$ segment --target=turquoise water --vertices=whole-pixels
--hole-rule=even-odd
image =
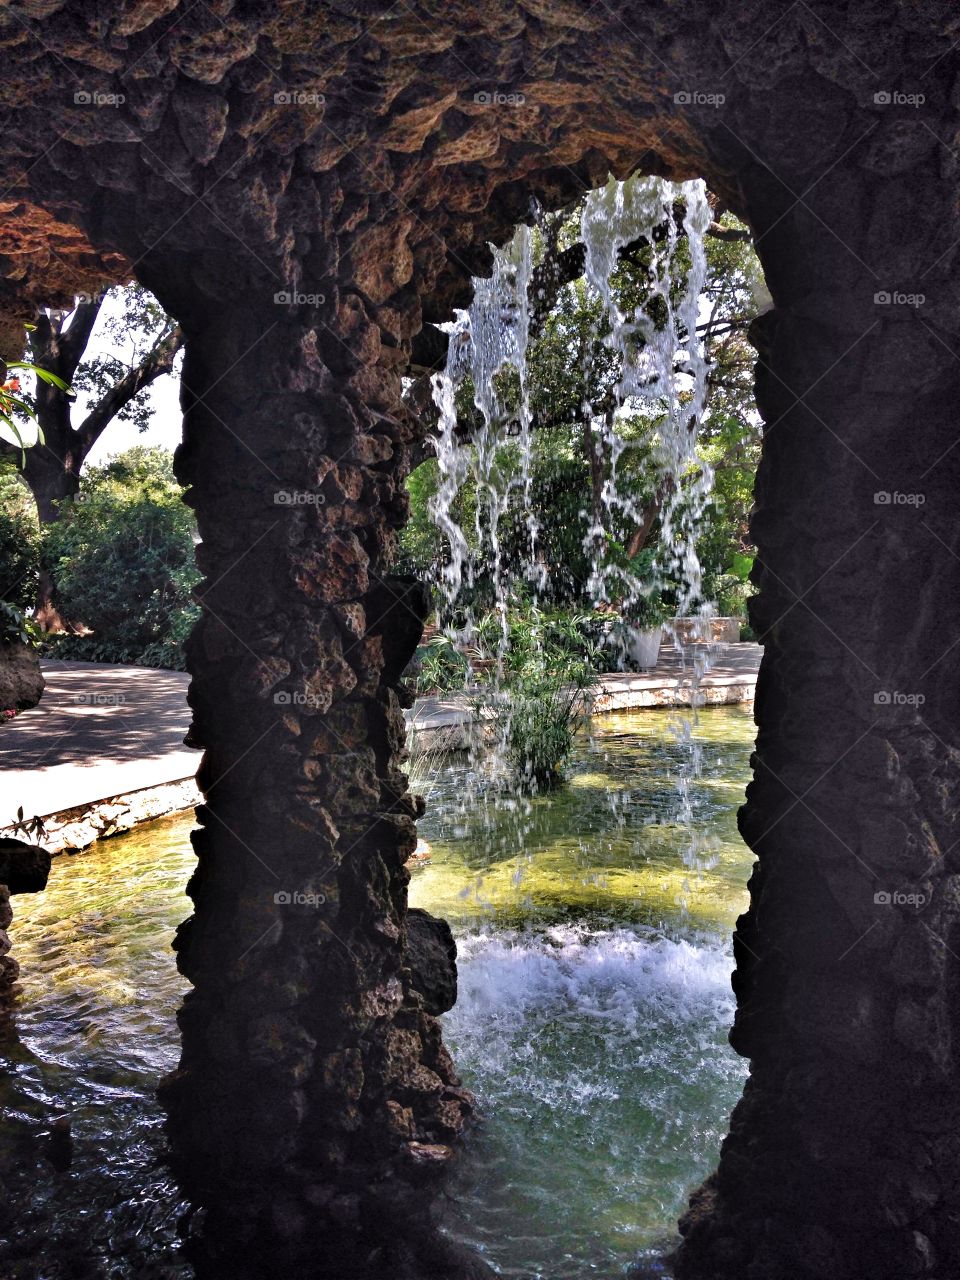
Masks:
[[[712,1170],[746,1071],[725,1040],[732,1015],[730,933],[747,900],[745,887],[752,859],[735,829],[754,737],[751,709],[730,707],[703,712],[695,732],[701,774],[689,786],[690,824],[684,822],[677,782],[685,773],[690,751],[676,738],[671,713],[651,712],[603,717],[579,745],[567,788],[524,804],[502,800],[463,764],[421,770],[430,805],[420,828],[429,861],[413,877],[410,901],[450,918],[459,939],[460,1000],[445,1020],[446,1037],[467,1082],[479,1096],[483,1115],[454,1181],[447,1229],[478,1247],[505,1276],[545,1277],[621,1276],[631,1261],[670,1243],[689,1192]]]
[[[704,766],[689,795],[693,826],[682,823],[676,781],[687,757],[662,712],[601,717],[579,743],[568,788],[528,803],[508,804],[457,760],[417,770],[430,807],[421,825],[423,860],[414,872],[410,900],[452,920],[460,948],[460,1001],[443,1022],[466,1082],[478,1095],[482,1115],[460,1156],[446,1203],[446,1229],[477,1246],[506,1277],[621,1276],[633,1259],[669,1240],[687,1193],[712,1167],[745,1071],[724,1040],[731,1015],[729,934],[745,897],[750,858],[735,831],[735,813],[746,779],[754,726],[742,707],[704,711],[697,733]],[[106,842],[87,854],[56,859],[45,894],[15,899],[14,950],[23,967],[23,999],[1,1045],[11,1065],[0,1087],[7,1122],[0,1146],[0,1275],[32,1280],[93,1275],[180,1280],[192,1274],[177,1245],[177,1223],[186,1208],[160,1163],[162,1116],[152,1092],[178,1055],[174,1013],[184,989],[169,944],[189,905],[182,891],[194,861],[189,842],[191,816],[178,816]],[[65,1113],[73,1119],[74,1163],[59,1173],[50,1162],[49,1125]]]

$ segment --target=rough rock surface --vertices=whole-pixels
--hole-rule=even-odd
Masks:
[[[16,992],[16,983],[20,970],[17,962],[10,953],[11,943],[7,930],[13,917],[10,899],[13,894],[41,892],[46,886],[51,863],[50,854],[45,849],[14,838],[0,837],[0,1014],[9,1009]]]
[[[753,528],[758,547],[754,625],[767,647],[757,695],[759,737],[742,831],[758,856],[749,909],[736,931],[737,1048],[753,1066],[715,1177],[695,1198],[676,1268],[684,1280],[877,1279],[960,1274],[960,861],[957,667],[944,635],[960,625],[960,549],[955,405],[960,401],[960,232],[957,193],[959,11],[945,0],[710,4],[336,0],[278,5],[36,1],[0,11],[0,104],[9,212],[0,241],[0,305],[14,313],[133,268],[185,328],[184,439],[177,464],[200,522],[204,616],[189,646],[196,739],[206,745],[193,918],[179,934],[179,964],[195,985],[180,1014],[184,1058],[164,1094],[184,1185],[209,1207],[208,1238],[244,1257],[259,1240],[275,1265],[336,1275],[385,1274],[460,1274],[438,1257],[426,1207],[469,1104],[404,960],[405,860],[418,811],[403,774],[402,683],[420,609],[389,569],[406,506],[402,485],[418,429],[400,400],[401,377],[422,322],[445,320],[534,197],[554,207],[613,172],[701,176],[753,227],[775,307],[758,325],[758,401],[767,425]]]
[[[0,837],[0,883],[4,884],[12,895],[24,893],[36,893],[45,889],[51,864],[51,855],[46,849],[12,837]]]
[[[411,972],[411,985],[421,996],[428,1013],[437,1016],[453,1008],[457,998],[457,946],[448,923],[419,908],[409,908],[406,917],[406,960]]]
[[[41,699],[44,687],[44,679],[40,668],[39,653],[24,644],[0,644],[0,709],[14,709],[23,710],[37,705]]]

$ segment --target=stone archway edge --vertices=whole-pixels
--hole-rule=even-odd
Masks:
[[[40,705],[7,724],[0,739],[0,830],[13,822],[21,805],[26,818],[39,815],[47,819],[50,852],[84,848],[99,839],[201,802],[194,779],[201,752],[181,745],[189,722],[187,674],[139,667],[89,663],[44,662],[47,691]],[[677,656],[666,650],[657,667],[649,672],[606,674],[593,697],[595,712],[690,705],[690,686],[680,682],[681,670]],[[718,645],[711,671],[703,678],[697,695],[700,705],[739,703],[753,699],[761,650],[754,644]],[[455,750],[465,746],[472,717],[469,697],[420,698],[407,713],[407,723],[421,746],[432,751]]]

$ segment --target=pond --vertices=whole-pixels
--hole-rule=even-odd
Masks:
[[[714,1167],[728,1116],[742,1088],[746,1068],[725,1043],[732,1012],[730,932],[745,902],[750,860],[734,826],[754,734],[750,709],[734,707],[704,711],[694,734],[702,765],[683,802],[676,781],[689,755],[661,711],[597,718],[578,744],[568,787],[556,794],[508,804],[457,759],[421,770],[430,808],[421,823],[424,860],[412,876],[411,901],[451,920],[460,947],[460,1000],[444,1019],[445,1035],[482,1110],[445,1198],[445,1229],[476,1246],[505,1277],[622,1277],[631,1262],[670,1240],[688,1192]],[[178,1058],[175,1012],[185,987],[168,946],[189,905],[182,892],[194,860],[188,837],[193,815],[179,815],[104,843],[88,854],[56,859],[45,894],[15,899],[14,952],[23,966],[21,1004],[2,1041],[10,1067],[0,1086],[6,1120],[0,1153],[0,1274],[19,1280],[87,1275],[185,1280],[192,1273],[177,1247],[178,1222],[186,1209],[162,1164],[162,1114],[152,1091]],[[47,1134],[52,1119],[67,1112],[73,1119],[74,1163],[58,1172],[58,1150]]]

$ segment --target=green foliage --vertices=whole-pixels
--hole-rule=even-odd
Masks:
[[[10,466],[0,468],[0,600],[8,602],[23,610],[32,606],[36,599],[40,565],[40,538],[35,505],[28,489],[16,472]]]
[[[35,647],[40,637],[39,629],[25,616],[23,611],[14,604],[7,601],[0,601],[0,644],[11,644],[18,643]]]
[[[94,403],[98,402],[135,367],[139,366],[153,349],[170,336],[177,324],[163,309],[153,295],[141,285],[134,283],[111,288],[105,295],[105,305],[111,311],[108,319],[101,310],[95,335],[100,342],[90,344],[74,378],[73,387]],[[117,411],[116,420],[130,423],[140,432],[146,431],[152,421],[151,390],[149,384]],[[121,302],[120,312],[113,314],[111,303]]]
[[[181,490],[172,474],[172,457],[166,450],[137,447],[86,473],[79,495],[47,533],[47,551],[58,586],[58,606],[71,621],[84,623],[92,635],[61,637],[53,643],[57,656],[182,667],[181,645],[200,611],[190,598],[200,576],[194,564],[192,512],[181,502]]]
[[[33,406],[19,391],[19,371],[31,373],[38,379],[72,396],[72,389],[65,381],[51,371],[29,362],[18,360],[2,364],[11,378],[0,387],[0,436],[11,436],[20,450],[21,462],[25,461],[25,450],[34,443],[42,444],[44,438]],[[36,441],[27,441],[22,433],[24,419],[36,423]],[[28,330],[34,326],[25,326]]]
[[[419,649],[417,657],[419,672],[417,679],[417,692],[422,696],[447,693],[464,687],[468,668],[467,659],[446,634],[439,633]]]
[[[428,458],[408,477],[407,488],[410,504],[409,520],[400,534],[400,551],[396,567],[397,572],[415,575],[423,580],[433,582],[442,552],[441,536],[429,513],[429,503],[438,490],[439,470],[436,458]]]
[[[600,552],[613,602],[620,602],[617,569],[622,570],[623,598],[633,594],[627,580],[653,581],[652,565],[662,533],[659,515],[666,497],[660,465],[662,406],[635,401],[616,414],[617,450],[604,437],[604,416],[614,411],[621,372],[619,355],[607,343],[608,323],[600,303],[582,277],[560,287],[543,302],[547,312],[534,323],[527,360],[533,444],[529,493],[517,486],[511,494],[499,528],[503,568],[514,572],[530,560],[529,518],[532,511],[539,525],[534,558],[544,580],[539,599],[551,605],[578,608],[587,604],[593,548],[588,542],[595,520],[604,526]],[[715,598],[722,611],[742,614],[751,588],[735,567],[737,557],[751,554],[748,523],[760,436],[752,385],[755,354],[746,337],[749,324],[766,300],[761,268],[744,228],[730,214],[718,218],[720,234],[706,239],[707,273],[697,330],[711,365],[707,402],[697,445],[716,476],[713,494],[699,525],[697,539],[705,599]],[[447,548],[431,523],[427,505],[437,486],[437,465],[433,459],[415,472],[408,483],[412,520],[402,539],[406,569],[434,582]],[[611,282],[621,311],[628,316],[640,308],[657,326],[665,321],[665,300],[649,288],[652,246],[642,243],[623,256]],[[564,252],[578,241],[581,204],[543,218],[535,233],[535,261],[542,266],[548,251]],[[469,478],[461,489],[454,514],[474,549],[481,545],[475,526],[477,495],[475,482]],[[478,612],[490,605],[492,565],[478,562],[474,582],[462,591],[461,602]],[[517,414],[520,386],[514,370],[507,370],[497,387],[508,414]],[[465,425],[475,418],[472,386],[467,378],[457,390],[458,416]],[[497,464],[515,479],[520,473],[519,450],[501,449]],[[611,509],[604,504],[603,491],[615,471],[618,501]],[[677,248],[677,266],[686,266],[689,249],[682,238]],[[663,583],[667,600],[673,596],[670,582]]]
[[[587,620],[580,616],[548,615],[535,608],[511,618],[503,672],[492,677],[476,702],[480,716],[494,719],[513,785],[534,793],[555,787],[562,781],[576,733],[590,712],[590,690],[594,684],[599,647],[590,640],[584,625]]]

